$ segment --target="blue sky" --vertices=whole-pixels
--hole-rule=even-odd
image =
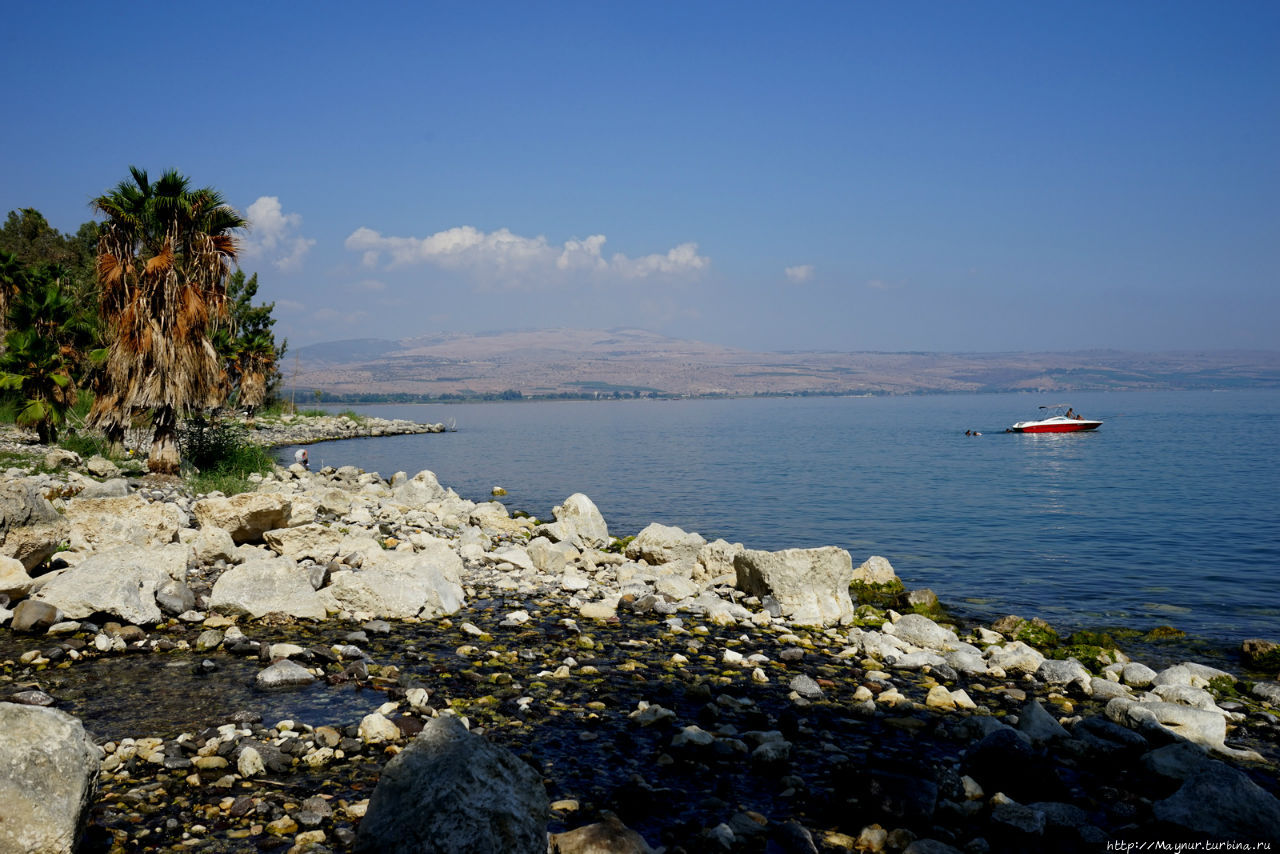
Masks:
[[[199,185],[214,185],[253,221],[240,261],[277,305],[278,329],[295,345],[352,337],[402,337],[441,331],[633,327],[751,349],[994,351],[1111,348],[1136,350],[1280,348],[1280,5],[1272,2],[874,3],[421,3],[109,4],[60,2],[9,8],[0,44],[5,132],[0,135],[0,212],[31,205],[68,232],[92,216],[87,203],[140,166],[154,173],[175,166]]]

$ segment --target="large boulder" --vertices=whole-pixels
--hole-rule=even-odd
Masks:
[[[149,625],[159,622],[164,616],[157,600],[157,592],[171,581],[185,581],[191,550],[183,544],[171,544],[161,547],[120,546],[90,555],[78,564],[60,572],[37,591],[32,598],[56,606],[66,619],[84,619],[96,613],[107,613],[136,625]]]
[[[248,561],[223,573],[215,583],[210,595],[210,609],[229,614],[246,614],[258,619],[269,613],[282,613],[298,618],[322,620],[328,615],[324,601],[313,587],[307,572],[299,568],[296,562],[288,558],[267,558]]]
[[[178,531],[186,526],[188,521],[185,512],[174,504],[166,502],[149,502],[136,494],[123,497],[89,498],[75,498],[67,503],[66,518],[70,525],[69,546],[77,552],[94,552],[120,546],[158,546],[174,542],[178,537]]]
[[[939,625],[923,615],[917,614],[905,614],[896,623],[886,624],[884,631],[916,646],[945,652],[960,649],[962,645],[954,631]],[[966,644],[967,651],[974,650]]]
[[[1280,842],[1280,801],[1255,783],[1243,772],[1221,762],[1212,761],[1202,763],[1173,795],[1154,804],[1152,810],[1157,819],[1185,831],[1219,840]]]
[[[1130,726],[1149,736],[1165,737],[1176,736],[1233,758],[1256,760],[1260,758],[1253,750],[1231,748],[1225,745],[1226,719],[1220,710],[1209,710],[1170,702],[1156,701],[1137,702],[1124,696],[1109,701],[1104,709],[1107,717],[1118,723]]]
[[[219,498],[208,498],[195,502],[193,512],[200,526],[220,528],[228,532],[236,544],[261,543],[266,531],[286,527],[291,524],[292,502],[289,496],[277,493],[254,492]]]
[[[26,567],[16,558],[0,556],[0,594],[6,595],[12,600],[16,600],[26,597],[31,590],[35,582],[28,573]]]
[[[179,541],[189,545],[194,549],[196,559],[199,564],[212,564],[219,560],[229,563],[234,562],[237,546],[227,531],[214,527],[193,529],[184,529],[179,531]]]
[[[822,547],[814,549],[791,549],[775,552],[745,549],[734,561],[738,589],[755,596],[773,596],[784,615],[800,625],[828,625],[853,620],[854,612],[849,592],[853,569],[849,552],[835,547]]]
[[[542,572],[558,574],[579,557],[579,551],[569,543],[554,543],[546,537],[536,537],[528,543],[526,550],[529,557],[536,569]]]
[[[554,523],[542,525],[535,529],[536,534],[543,535],[556,542],[566,542],[580,549],[594,548],[598,549],[606,547],[610,540],[608,530],[604,518],[590,498],[581,493],[575,493],[567,498],[563,504],[553,508]]]
[[[308,558],[324,563],[336,557],[346,535],[338,528],[313,523],[303,525],[266,531],[263,536],[266,545],[279,554],[297,560]]]
[[[396,502],[415,508],[424,509],[430,504],[441,501],[447,497],[449,491],[439,483],[435,474],[427,469],[419,472],[411,478],[406,478],[403,472],[398,473],[392,477],[392,494]]]
[[[540,774],[513,754],[468,731],[457,717],[447,716],[429,719],[420,735],[386,765],[359,826],[354,851],[366,854],[433,854],[546,854],[548,847],[546,829],[549,816],[548,800]]]
[[[74,851],[91,805],[102,753],[87,734],[80,721],[64,712],[48,708],[0,703],[0,851],[50,854]]]
[[[745,550],[742,543],[730,543],[722,539],[716,539],[699,549],[697,557],[697,566],[691,579],[700,582],[735,574],[734,559]]]
[[[685,559],[697,559],[700,552],[707,543],[701,535],[687,532],[677,527],[652,523],[640,532],[627,546],[625,552],[627,557],[632,560],[643,559],[651,565],[668,563]]]
[[[0,555],[17,559],[29,570],[38,566],[54,554],[69,534],[69,526],[66,521],[29,481],[14,480],[0,484]]]
[[[497,501],[477,504],[471,509],[467,517],[468,524],[488,531],[503,533],[512,533],[523,530],[531,523],[528,519],[513,518],[505,506]]]
[[[465,604],[465,594],[460,582],[461,560],[456,553],[446,547],[418,553],[406,552],[389,552],[379,559],[366,562],[360,571],[335,573],[323,593],[342,609],[387,618],[432,617],[455,613]]]

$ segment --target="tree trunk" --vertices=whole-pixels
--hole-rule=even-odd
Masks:
[[[105,440],[108,443],[109,451],[113,456],[122,456],[125,450],[124,446],[125,432],[124,424],[113,423],[103,430]]]
[[[178,475],[180,467],[180,451],[177,438],[177,412],[171,408],[162,408],[157,410],[154,419],[155,430],[148,459],[148,468],[151,472],[159,474]]]

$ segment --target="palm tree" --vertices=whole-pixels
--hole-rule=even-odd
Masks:
[[[269,332],[258,331],[239,344],[236,360],[236,370],[239,380],[239,392],[238,405],[244,407],[251,416],[254,410],[262,405],[267,395],[269,378],[276,367],[277,349],[273,338]]]
[[[7,318],[10,303],[23,287],[25,280],[25,268],[19,261],[16,255],[9,252],[0,251],[0,349],[3,349],[3,338],[8,327]]]
[[[148,466],[152,472],[174,474],[179,470],[178,420],[188,409],[201,409],[219,405],[225,395],[224,377],[210,336],[227,316],[225,282],[238,251],[233,232],[246,226],[246,221],[212,188],[192,189],[188,179],[172,169],[152,183],[145,171],[131,166],[132,182],[127,180],[92,202],[93,208],[107,217],[100,231],[97,262],[101,315],[112,337],[90,421],[117,441],[136,412],[149,413],[154,430]]]
[[[16,421],[20,426],[34,427],[42,445],[57,442],[59,428],[76,397],[75,377],[91,325],[78,305],[64,290],[62,269],[50,268],[30,272],[22,289],[15,294],[8,305],[7,318],[10,328],[5,337],[6,347],[0,359],[0,389],[14,393],[19,403]]]

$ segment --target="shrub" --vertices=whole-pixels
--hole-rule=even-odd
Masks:
[[[221,491],[226,494],[242,492],[250,488],[248,478],[251,473],[264,474],[272,470],[273,462],[271,455],[266,449],[249,440],[244,427],[236,422],[216,418],[208,419],[201,416],[187,420],[180,431],[179,440],[185,466],[190,468],[188,479],[192,489],[197,492]]]

